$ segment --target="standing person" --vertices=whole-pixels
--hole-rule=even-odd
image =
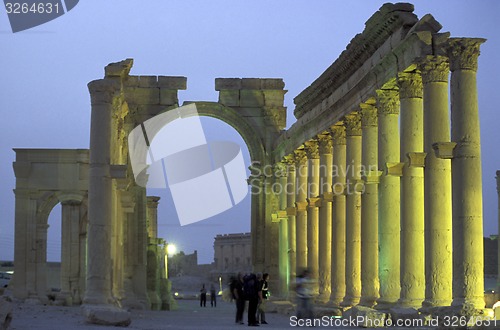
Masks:
[[[262,297],[262,292],[260,286],[259,288],[259,283],[255,274],[251,273],[246,275],[244,279],[244,293],[246,298],[249,302],[248,311],[248,326],[259,326],[256,318],[257,308],[258,304]]]
[[[215,288],[213,284],[211,284],[210,291],[211,303],[211,307],[216,307],[216,292]]]
[[[205,287],[205,284],[202,284],[202,288],[200,290],[200,307],[206,307],[206,295],[207,291]]]
[[[310,273],[308,269],[304,269],[302,273],[297,277],[296,281],[297,305],[297,319],[313,319],[313,311],[312,300],[313,296],[312,285],[314,280],[310,278]]]
[[[232,291],[233,298],[235,299],[236,305],[236,321],[234,321],[238,324],[244,324],[243,319],[243,314],[245,307],[245,299],[243,291],[243,276],[241,272],[239,272],[234,280],[231,284],[230,286]]]
[[[260,324],[269,324],[266,322],[265,313],[265,301],[267,300],[268,296],[268,283],[269,275],[268,273],[264,273],[261,280],[260,279],[259,287],[261,288],[261,292],[260,301],[257,308],[257,322],[260,322]]]

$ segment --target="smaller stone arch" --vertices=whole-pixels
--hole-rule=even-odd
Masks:
[[[62,203],[62,231],[61,276],[61,292],[57,298],[68,304],[75,302],[80,303],[84,290],[85,261],[88,182],[87,178],[88,166],[88,150],[82,149],[71,150],[65,149],[15,149],[16,155],[16,160],[13,165],[16,179],[15,199],[16,203],[15,218],[15,239],[13,293],[16,298],[46,302],[48,298],[47,277],[47,240],[48,218],[51,211],[57,204]]]

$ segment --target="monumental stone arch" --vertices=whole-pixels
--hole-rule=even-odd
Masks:
[[[17,161],[13,164],[16,177],[16,189],[14,190],[16,199],[15,228],[16,233],[15,242],[15,262],[14,293],[16,297],[47,302],[47,276],[46,267],[48,218],[51,211],[59,202],[62,206],[61,293],[58,298],[63,300],[70,299],[75,303],[80,303],[85,290],[85,257],[86,248],[88,169],[88,150],[34,149],[15,149]]]
[[[476,77],[479,47],[486,40],[478,38],[452,38],[429,13],[419,19],[413,12],[413,4],[384,4],[366,23],[364,31],[355,36],[336,61],[308,87],[294,98],[296,122],[285,131],[284,83],[281,79],[227,78],[216,79],[215,87],[219,92],[219,102],[196,102],[199,114],[220,119],[236,129],[248,145],[252,161],[258,162],[249,179],[252,192],[251,220],[253,269],[273,274],[271,286],[278,297],[292,299],[294,291],[289,289],[298,273],[307,267],[317,280],[313,287],[318,303],[341,307],[384,309],[395,320],[401,310],[391,307],[407,307],[404,317],[420,317],[416,310],[434,317],[445,310],[447,315],[482,314],[485,306],[484,295],[480,137]],[[88,218],[85,292],[83,302],[88,321],[103,324],[125,325],[130,322],[130,315],[118,306],[158,309],[167,302],[155,262],[148,263],[151,253],[159,255],[156,223],[158,198],[146,196],[145,189],[135,184],[128,156],[127,134],[135,127],[161,113],[178,107],[177,91],[186,88],[186,77],[131,76],[132,59],[105,66],[105,78],[89,82],[92,109],[88,169]],[[29,174],[31,151],[18,153],[14,166],[18,183],[16,187],[16,210],[15,293],[21,298],[42,296],[44,288],[37,280],[36,271],[43,268],[36,243],[44,240],[43,216],[37,223],[37,205],[47,204],[46,209],[58,198],[78,202],[62,192],[46,198],[32,192],[40,190],[39,182],[22,191]]]

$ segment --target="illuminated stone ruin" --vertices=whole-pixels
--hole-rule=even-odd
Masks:
[[[476,74],[480,45],[486,40],[478,38],[452,38],[430,14],[419,19],[413,12],[413,4],[384,4],[366,23],[365,30],[356,36],[336,61],[308,87],[294,98],[296,122],[285,131],[284,83],[281,79],[217,78],[214,86],[219,93],[219,102],[195,102],[199,115],[220,119],[236,129],[247,144],[252,162],[249,182],[251,194],[252,265],[254,270],[274,274],[270,284],[276,296],[293,299],[293,292],[290,288],[298,272],[307,267],[318,280],[314,289],[318,296],[317,301],[331,306],[402,307],[417,308],[451,306],[484,309],[481,166]],[[16,223],[14,295],[19,298],[45,301],[47,292],[45,274],[47,217],[54,205],[63,203],[63,245],[60,301],[84,304],[88,321],[103,324],[128,324],[131,316],[118,306],[167,310],[169,303],[164,249],[156,225],[158,198],[146,197],[146,190],[135,183],[129,161],[127,137],[131,130],[145,121],[179,106],[176,92],[186,88],[186,77],[131,76],[132,59],[106,66],[104,78],[88,83],[92,103],[90,150],[50,150],[16,149]],[[452,127],[448,111],[451,102]]]

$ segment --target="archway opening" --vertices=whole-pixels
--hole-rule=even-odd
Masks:
[[[60,283],[61,265],[61,255],[62,251],[61,247],[62,237],[62,208],[61,203],[57,203],[52,209],[48,217],[47,242],[46,258],[47,262],[47,289],[51,291],[58,291],[61,287]]]
[[[197,265],[204,265],[215,275],[217,266],[214,262],[214,238],[218,235],[241,233],[249,233],[251,226],[251,194],[248,186],[248,193],[243,200],[225,211],[209,218],[181,227],[170,189],[147,189],[147,196],[160,196],[158,208],[158,236],[165,239],[167,243],[175,245],[178,253],[182,252],[186,255],[191,255],[196,252]],[[222,141],[233,142],[239,146],[242,154],[247,178],[250,174],[248,167],[252,164],[247,145],[240,134],[231,126],[221,120],[203,115],[200,119],[207,142],[216,141]],[[226,257],[220,261],[223,268],[234,269],[234,265],[251,267],[251,256],[246,256],[236,253],[231,257]],[[175,274],[168,274],[172,277],[191,274],[195,269],[190,267],[195,265],[184,264],[169,265],[170,269],[175,269]],[[191,200],[192,207],[197,207],[196,200]],[[171,258],[173,263],[180,262],[177,258]],[[189,132],[187,132],[185,138],[189,138]],[[251,251],[250,245],[247,254]]]

